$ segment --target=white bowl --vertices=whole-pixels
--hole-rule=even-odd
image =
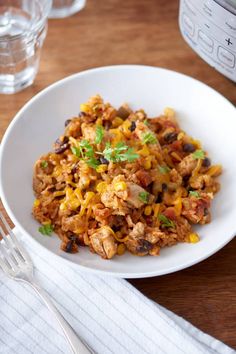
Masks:
[[[79,73],[58,82],[52,85],[38,94],[25,105],[16,116],[9,126],[2,141],[0,161],[1,195],[4,206],[15,224],[20,231],[37,243],[39,250],[43,247],[49,251],[61,257],[62,262],[66,260],[76,264],[83,271],[87,270],[119,277],[132,278],[162,275],[188,267],[205,259],[220,249],[233,238],[236,230],[236,185],[235,181],[236,171],[235,157],[236,147],[236,111],[233,105],[218,93],[201,82],[181,74],[160,68],[127,65],[99,68]],[[58,136],[62,134],[65,120],[78,114],[80,103],[84,102],[91,96],[98,93],[107,101],[117,107],[126,101],[135,109],[144,108],[150,116],[158,116],[166,106],[173,107],[177,112],[179,123],[189,134],[200,139],[214,162],[223,164],[224,170],[220,179],[222,187],[213,202],[211,223],[197,228],[202,240],[196,244],[183,243],[172,247],[163,249],[159,257],[137,257],[127,253],[123,257],[118,256],[111,260],[103,260],[98,256],[90,253],[88,249],[80,248],[79,254],[67,254],[62,252],[59,247],[60,242],[57,236],[47,237],[41,235],[38,231],[39,224],[32,218],[31,211],[34,198],[32,187],[32,171],[35,160],[42,154],[47,153]]]

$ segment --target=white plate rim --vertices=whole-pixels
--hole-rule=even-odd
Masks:
[[[225,240],[210,251],[197,258],[192,261],[186,262],[178,266],[166,268],[165,271],[158,271],[158,270],[142,273],[112,272],[88,267],[74,262],[66,258],[61,257],[42,245],[30,235],[18,221],[15,217],[11,208],[7,201],[2,184],[2,180],[0,177],[0,194],[3,205],[9,216],[12,220],[18,230],[36,247],[38,247],[44,252],[51,256],[59,258],[63,262],[80,270],[91,273],[119,278],[133,279],[138,278],[145,278],[159,276],[169,274],[188,268],[205,260],[220,250],[234,238],[236,234],[236,226],[234,232]],[[72,80],[76,77],[80,77],[91,73],[103,70],[104,71],[124,69],[139,69],[139,68],[155,70],[174,74],[185,78],[205,87],[213,93],[218,96],[234,109],[236,108],[232,103],[221,94],[211,87],[204,83],[192,77],[176,71],[160,67],[149,66],[147,65],[126,64],[124,65],[114,65],[98,67],[78,72],[57,81],[49,85],[34,96],[19,110],[10,123],[7,128],[2,139],[0,149],[0,168],[2,165],[2,155],[3,157],[5,143],[11,130],[23,113],[33,102],[55,87],[62,85],[66,82]]]

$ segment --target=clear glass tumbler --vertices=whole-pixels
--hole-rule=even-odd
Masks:
[[[11,94],[19,91],[32,84],[38,71],[40,53],[47,31],[47,18],[51,8],[52,0],[0,0],[0,93]]]
[[[85,6],[86,2],[86,0],[53,0],[53,5],[51,11],[49,15],[50,18],[62,18],[70,16],[81,10]]]

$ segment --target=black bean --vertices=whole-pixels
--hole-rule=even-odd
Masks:
[[[77,237],[74,233],[70,233],[72,234],[68,235],[69,240],[74,241],[74,243],[77,239]]]
[[[208,208],[204,208],[204,216],[206,216],[210,213],[209,212]]]
[[[137,247],[137,251],[143,253],[143,252],[147,252],[151,250],[153,247],[153,245],[148,241],[144,239],[141,239],[137,242],[139,242],[139,246]]]
[[[64,135],[63,140],[59,139],[57,139],[55,143],[55,147],[54,151],[56,154],[60,154],[64,152],[69,146],[68,141],[69,143],[69,139],[66,135],[65,137]]]
[[[78,162],[74,164],[71,170],[71,173],[74,174],[76,173],[78,168],[79,162]]]
[[[68,242],[66,246],[65,251],[66,252],[71,253],[73,249],[74,241],[75,240],[71,240],[69,241]]]
[[[196,149],[194,145],[190,143],[187,143],[183,145],[183,150],[184,152],[191,153],[195,151]]]
[[[162,191],[164,191],[164,192],[168,190],[168,187],[166,183],[163,183],[162,186]]]
[[[114,232],[120,231],[121,227],[122,226],[118,226],[114,225],[111,227]]]
[[[63,144],[59,147],[57,149],[56,147],[54,151],[56,154],[60,154],[67,150],[67,149],[69,146],[69,144],[67,143]]]
[[[131,126],[130,125],[129,129],[132,133],[136,128],[136,122],[134,121],[132,121]]]
[[[207,157],[205,157],[202,163],[202,166],[207,167],[209,167],[211,164],[211,160]]]
[[[164,139],[167,143],[171,143],[177,139],[178,134],[175,132],[169,132],[171,133],[167,133],[164,137]]]
[[[68,126],[71,121],[71,119],[67,119],[64,124],[66,128]]]
[[[156,199],[156,203],[161,203],[162,201],[163,196],[162,193],[158,193],[158,195]]]
[[[100,157],[99,159],[102,165],[103,164],[107,164],[108,166],[109,162],[106,158],[103,157]]]
[[[187,187],[189,182],[189,177],[190,179],[191,175],[186,175],[182,177],[183,182],[183,186],[186,187]]]
[[[86,114],[85,112],[81,112],[77,115],[81,118],[83,117],[87,115]]]

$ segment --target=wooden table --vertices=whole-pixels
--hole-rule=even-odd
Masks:
[[[129,63],[159,66],[182,72],[204,82],[212,87],[236,104],[236,85],[217,72],[198,57],[186,44],[180,34],[178,26],[178,9],[179,1],[175,0],[104,0],[89,0],[84,10],[73,17],[61,20],[50,20],[48,33],[43,50],[39,73],[33,86],[17,94],[9,96],[0,95],[0,133],[1,137],[16,112],[35,94],[50,84],[66,76],[89,68],[107,65]],[[235,253],[236,239],[218,253],[202,263],[185,270],[170,275],[148,279],[131,280],[132,284],[149,297],[188,320],[201,329],[232,346],[236,346],[236,270]]]

